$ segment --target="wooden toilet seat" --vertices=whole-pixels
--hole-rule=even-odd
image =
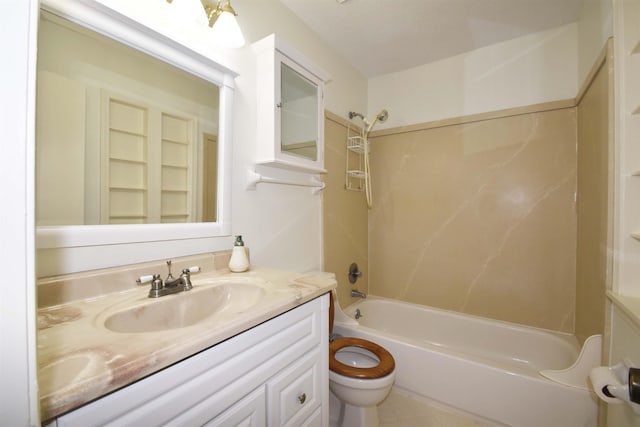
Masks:
[[[348,377],[364,379],[374,379],[383,377],[388,375],[395,369],[395,362],[392,355],[384,348],[373,342],[358,338],[352,337],[341,337],[336,339],[329,344],[329,367],[331,371]],[[378,365],[370,368],[360,368],[343,364],[335,358],[337,352],[346,347],[358,347],[369,351],[374,354],[380,361]]]

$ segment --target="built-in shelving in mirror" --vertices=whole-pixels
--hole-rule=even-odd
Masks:
[[[37,245],[40,249],[221,236],[230,234],[231,103],[236,72],[173,41],[95,1],[63,0],[43,0],[41,4],[38,47],[36,137],[36,211]]]

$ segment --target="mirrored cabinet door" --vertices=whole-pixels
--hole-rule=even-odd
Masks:
[[[324,82],[329,79],[328,74],[281,40],[272,35],[254,44],[258,59],[258,122],[257,163],[297,171],[316,173],[326,173],[324,167],[324,104],[323,100]]]
[[[280,151],[294,156],[298,156],[316,162],[318,158],[318,130],[319,126],[318,119],[319,85],[307,76],[296,70],[282,60],[280,64],[280,101],[279,105],[280,141]]]

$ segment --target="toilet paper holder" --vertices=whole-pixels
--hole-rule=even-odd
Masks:
[[[638,404],[640,404],[640,368],[629,368],[628,385],[629,383],[629,394],[631,402]]]
[[[609,367],[604,366],[593,368],[589,376],[594,390],[598,397],[608,403],[615,404],[628,403],[635,413],[640,415],[640,368],[629,367],[629,363],[625,361]]]
[[[632,368],[628,368],[628,388],[629,400],[634,403],[640,404],[640,368],[634,368],[630,367]],[[610,385],[607,385],[602,388],[602,392],[607,396],[613,398],[618,397],[611,393],[609,389]]]

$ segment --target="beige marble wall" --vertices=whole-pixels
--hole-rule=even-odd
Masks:
[[[607,283],[611,283],[611,273],[608,236],[612,236],[611,210],[610,169],[610,148],[609,121],[610,71],[609,66],[612,60],[597,63],[596,74],[577,107],[578,121],[577,127],[578,137],[578,201],[577,234],[576,303],[576,320],[575,333],[579,340],[583,341],[590,335],[604,333],[605,307]]]
[[[371,159],[374,207],[369,213],[369,285],[372,294],[528,325],[570,332],[574,331],[576,247],[576,108],[563,108],[554,110],[388,135],[373,138]]]
[[[347,135],[346,121],[331,113],[327,113],[325,121],[325,167],[328,172],[323,178],[327,185],[323,192],[323,230],[324,270],[335,273],[338,281],[337,294],[341,306],[345,307],[355,300],[349,296],[352,287],[364,292],[369,292],[368,259],[368,247],[367,208],[363,193],[345,190],[346,139]],[[348,280],[349,267],[352,262],[356,262],[363,274],[357,281],[355,285],[351,285]]]

